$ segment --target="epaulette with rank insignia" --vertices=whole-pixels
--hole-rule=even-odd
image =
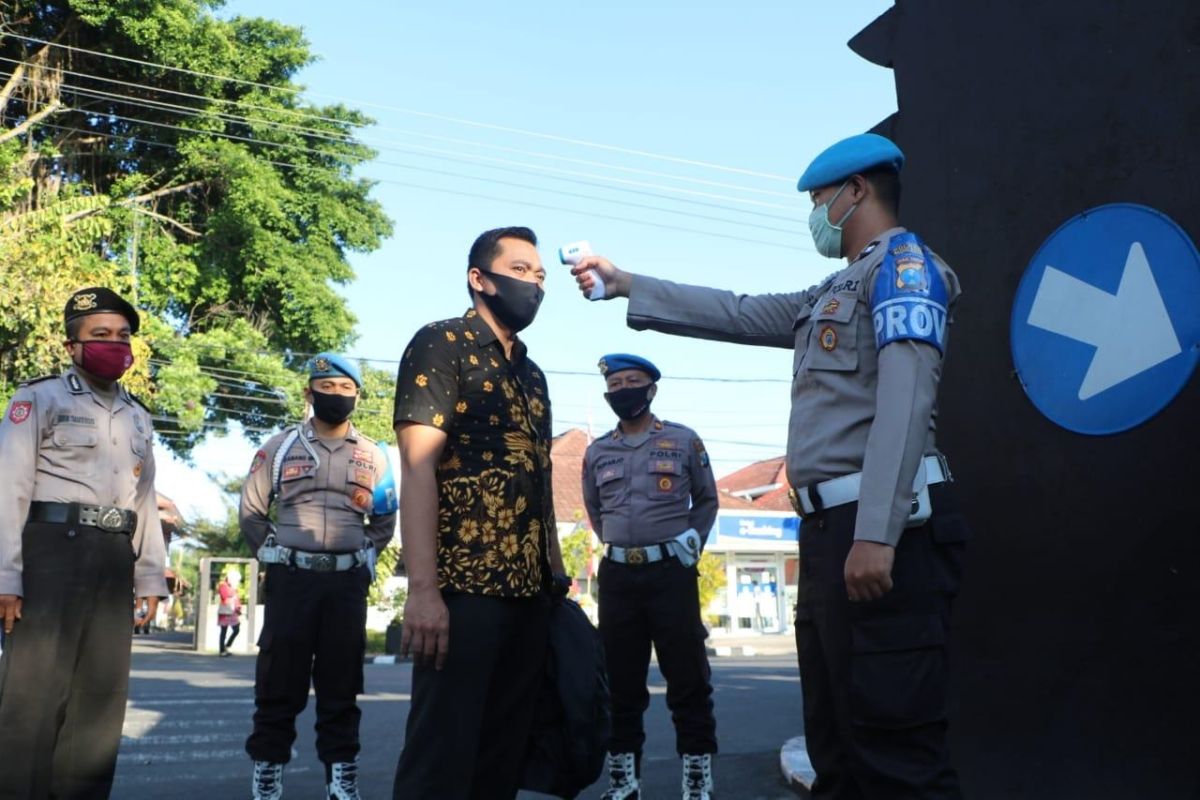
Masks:
[[[21,382],[20,387],[26,387],[61,377],[57,375],[48,375],[28,380],[29,381]]]
[[[127,389],[122,386],[122,391],[126,399],[134,403],[142,408],[149,414],[154,415],[151,410],[142,400]]]

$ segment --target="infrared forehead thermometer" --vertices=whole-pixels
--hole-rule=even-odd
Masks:
[[[594,254],[587,241],[580,241],[563,246],[558,250],[561,263],[574,266],[578,264],[583,258]],[[596,270],[592,268],[591,273],[594,284],[588,295],[588,299],[594,301],[603,299],[605,295],[605,284],[601,277]]]

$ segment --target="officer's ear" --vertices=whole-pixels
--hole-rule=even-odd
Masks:
[[[657,393],[657,382],[652,383],[647,393],[647,401],[650,401],[654,399]]]
[[[306,384],[302,390],[304,399],[306,403],[311,404],[312,402],[312,395],[311,384]]]
[[[849,181],[848,192],[851,196],[852,202],[856,204],[861,202],[866,199],[872,188],[870,182],[861,174],[852,175]]]

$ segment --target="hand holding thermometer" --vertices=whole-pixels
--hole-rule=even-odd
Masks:
[[[580,241],[563,246],[559,250],[559,256],[561,263],[573,266],[577,265],[583,258],[594,254],[587,241]],[[596,270],[592,268],[591,275],[594,284],[588,295],[588,299],[594,301],[604,299],[606,289],[604,281]]]

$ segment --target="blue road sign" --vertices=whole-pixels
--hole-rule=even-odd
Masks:
[[[1053,422],[1073,432],[1101,435],[1126,431],[1162,411],[1188,382],[1200,357],[1200,253],[1183,229],[1160,211],[1137,204],[1111,204],[1088,210],[1068,220],[1043,243],[1027,267],[1016,293],[1011,322],[1011,345],[1014,364],[1025,391],[1036,407]]]

